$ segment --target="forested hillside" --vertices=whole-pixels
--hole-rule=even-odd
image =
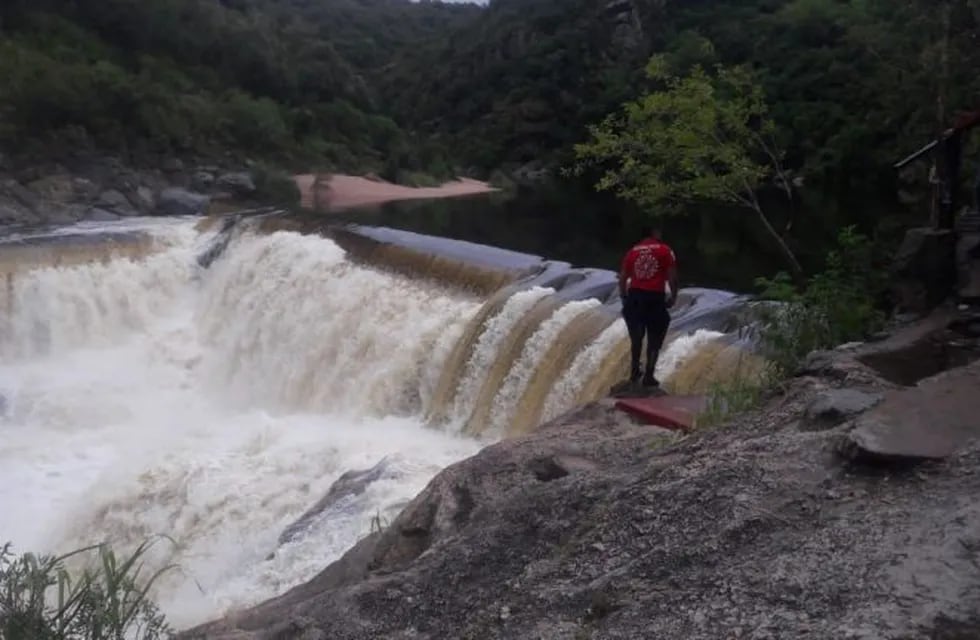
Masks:
[[[958,110],[980,104],[979,46],[980,3],[976,0],[590,0],[495,0],[480,20],[463,27],[423,64],[432,71],[424,75],[409,66],[387,88],[400,122],[458,140],[470,160],[488,168],[507,162],[522,163],[567,151],[569,141],[581,140],[583,127],[643,90],[643,65],[650,53],[664,53],[680,68],[696,63],[749,64],[760,80],[789,154],[788,163],[812,178],[838,183],[870,182],[888,169],[898,154],[920,145]],[[936,106],[940,95],[945,101],[945,114]]]
[[[477,12],[471,5],[411,4],[397,0],[109,0],[6,0],[0,7],[0,136],[6,147],[47,149],[60,146],[87,146],[131,153],[215,154],[231,151],[258,155],[285,163],[310,163],[367,170],[383,168],[387,158],[413,142],[378,105],[371,84],[379,72],[405,50],[435,39]]]
[[[585,137],[585,128],[645,90],[643,67],[652,54],[665,52],[676,69],[702,64],[749,65],[765,91],[790,168],[810,181],[845,189],[870,187],[893,176],[891,162],[922,144],[959,110],[980,103],[979,0],[494,0],[487,6],[378,0],[6,0],[0,7],[0,141],[17,148],[87,145],[135,153],[242,153],[272,158],[283,163],[379,172],[391,177],[417,169],[437,176],[468,169],[486,175],[496,168],[567,162],[571,146]]]

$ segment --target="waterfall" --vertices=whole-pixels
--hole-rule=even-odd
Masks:
[[[377,233],[361,242],[349,230],[332,238],[268,220],[244,227],[193,220],[135,219],[122,226],[83,227],[0,241],[0,467],[0,531],[20,550],[61,551],[104,540],[126,548],[160,533],[175,541],[155,545],[156,562],[176,562],[182,569],[158,583],[154,596],[179,627],[266,599],[311,577],[370,530],[372,518],[391,518],[437,471],[499,438],[518,435],[580,404],[600,398],[626,373],[627,339],[614,299],[614,276],[524,255],[421,237]],[[694,393],[733,367],[739,351],[717,340],[725,332],[691,325],[672,335],[658,366],[660,378]],[[364,492],[281,545],[279,534],[299,517],[346,471],[371,468],[384,458],[386,467]]]

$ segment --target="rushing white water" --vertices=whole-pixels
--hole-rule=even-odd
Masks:
[[[599,304],[596,300],[567,302],[543,318],[522,346],[512,339],[530,312],[554,290],[537,287],[516,293],[482,327],[457,383],[453,400],[455,421],[439,430],[422,423],[444,365],[482,302],[437,286],[354,264],[332,240],[288,232],[238,235],[207,270],[195,261],[214,236],[197,232],[190,221],[126,221],[126,231],[149,229],[155,245],[145,257],[13,271],[4,286],[0,307],[0,542],[12,540],[16,551],[64,551],[105,540],[124,552],[149,537],[167,535],[154,546],[154,561],[178,563],[180,570],[167,575],[153,594],[176,627],[185,627],[273,596],[312,577],[369,531],[374,518],[389,520],[444,466],[472,454],[503,431],[541,360],[571,321]],[[548,418],[570,408],[584,383],[626,333],[616,322],[580,354],[553,387],[544,410]],[[387,457],[384,476],[314,520],[307,530],[280,545],[279,534],[319,500],[344,471],[370,468]],[[459,435],[504,344],[516,355],[494,396],[481,442]],[[699,333],[678,339],[665,350],[658,371],[662,378],[699,345],[718,334]]]
[[[209,272],[199,272],[193,260],[208,241],[187,226],[157,230],[164,249],[139,261],[123,260],[14,274],[14,303],[0,333],[0,394],[3,398],[0,420],[0,538],[14,541],[17,550],[64,550],[100,540],[125,549],[155,534],[166,534],[178,542],[159,541],[153,549],[179,563],[182,571],[168,575],[155,595],[176,627],[194,624],[234,607],[261,601],[313,576],[369,530],[373,516],[390,517],[442,467],[479,450],[477,442],[427,428],[415,417],[449,346],[440,335],[457,335],[476,307],[476,302],[349,263],[332,241],[288,233],[241,238]],[[373,483],[357,505],[280,548],[276,542],[281,531],[318,500],[343,472],[371,466],[389,455],[396,478]]]
[[[473,412],[480,386],[501,344],[529,310],[538,302],[555,290],[542,287],[534,287],[516,293],[506,301],[501,311],[487,322],[468,362],[456,391],[454,407],[454,413],[460,423],[464,422]]]
[[[596,298],[568,303],[554,312],[535,332],[526,342],[519,357],[510,370],[494,399],[490,420],[491,433],[502,434],[511,418],[516,405],[525,389],[540,360],[565,326],[581,313],[599,306],[599,302]]]
[[[592,344],[588,345],[574,360],[571,366],[553,385],[545,401],[541,421],[550,421],[574,405],[575,399],[592,373],[599,367],[606,356],[617,344],[627,339],[627,331],[624,323],[616,322],[607,327]],[[679,336],[666,344],[657,360],[655,376],[663,382],[703,345],[718,338],[724,334],[708,330],[699,329],[688,334]]]

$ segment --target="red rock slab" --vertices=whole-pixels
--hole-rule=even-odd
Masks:
[[[694,425],[697,414],[704,410],[706,403],[705,397],[696,395],[685,396],[681,395],[663,395],[654,397],[624,398],[617,400],[615,404],[616,408],[629,414],[647,424],[674,430],[689,431]]]

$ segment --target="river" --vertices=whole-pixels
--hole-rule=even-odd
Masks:
[[[185,627],[273,596],[312,577],[376,525],[388,522],[440,469],[497,440],[532,429],[539,422],[602,395],[623,373],[625,330],[610,306],[611,273],[575,272],[554,263],[545,274],[490,293],[460,287],[457,282],[414,277],[379,263],[354,259],[337,241],[321,234],[240,229],[211,264],[198,261],[219,238],[218,226],[191,219],[146,218],[114,223],[91,223],[2,240],[0,253],[0,539],[13,541],[15,551],[57,552],[105,541],[122,551],[153,537],[152,565],[175,562],[180,569],[166,575],[152,593],[175,626]],[[283,543],[279,535],[324,495],[341,474],[382,463],[383,471],[362,493],[344,498]],[[663,380],[722,333],[698,320],[674,335],[659,365]],[[688,311],[727,304],[730,294],[694,291]]]

